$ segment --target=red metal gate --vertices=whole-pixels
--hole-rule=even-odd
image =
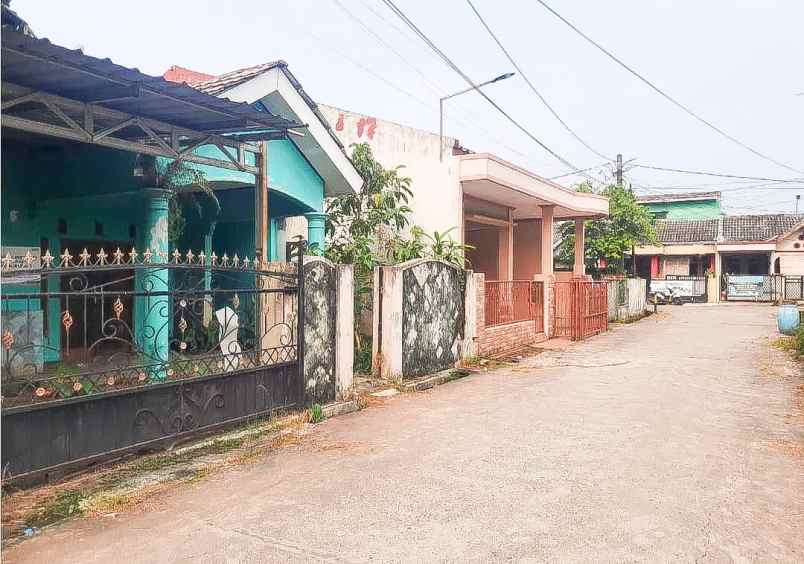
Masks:
[[[543,283],[528,281],[490,281],[485,283],[485,325],[489,327],[533,320],[536,332],[544,332],[543,299]]]
[[[555,329],[554,336],[569,338],[573,340],[582,340],[588,337],[607,330],[608,326],[608,291],[606,282],[598,282],[587,280],[571,280],[573,281],[555,283],[555,305],[553,323]]]

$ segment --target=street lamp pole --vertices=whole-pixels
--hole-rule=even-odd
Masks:
[[[439,103],[439,160],[443,162],[443,104],[445,100],[449,99],[468,92],[479,89],[484,86],[504,80],[515,75],[513,72],[509,72],[479,84],[467,88],[444,97],[440,98]]]

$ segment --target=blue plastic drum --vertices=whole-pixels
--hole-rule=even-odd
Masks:
[[[777,320],[778,329],[782,334],[789,335],[794,335],[799,326],[800,322],[799,312],[796,304],[783,304],[779,306]]]

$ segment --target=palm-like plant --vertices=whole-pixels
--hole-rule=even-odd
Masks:
[[[201,196],[214,206],[214,216],[218,215],[221,209],[219,200],[211,184],[207,181],[205,173],[192,165],[182,160],[166,160],[147,155],[138,155],[138,165],[142,170],[142,175],[146,186],[165,190],[171,193],[169,213],[168,236],[171,245],[175,245],[182,236],[187,223],[182,209],[187,208],[195,209],[199,217],[203,217],[203,209]]]

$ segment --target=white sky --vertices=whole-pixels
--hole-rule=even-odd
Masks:
[[[39,37],[160,76],[172,63],[213,74],[283,58],[316,101],[437,132],[439,97],[465,87],[465,83],[404,26],[379,0],[339,0],[344,6],[402,56],[395,54],[353,20],[333,0],[205,1],[93,1],[13,0],[12,5]],[[740,140],[775,159],[804,171],[804,94],[804,51],[804,2],[776,0],[548,0],[549,5],[678,100]],[[804,178],[755,156],[692,119],[600,53],[537,3],[520,0],[474,0],[477,8],[538,89],[571,127],[593,147],[612,158],[618,152],[640,164],[776,178]],[[396,4],[477,83],[514,69],[482,27],[465,0],[396,0]],[[475,92],[447,102],[446,132],[473,150],[493,152],[549,178],[568,170],[506,121]],[[795,194],[804,193],[804,182],[784,189],[751,188],[758,183],[658,172],[635,168],[626,175],[636,187],[687,186],[690,191],[721,189],[729,213],[794,212]],[[567,133],[518,76],[488,87],[487,93],[555,151],[582,169],[603,162]],[[559,181],[569,186],[579,178],[567,176]]]

